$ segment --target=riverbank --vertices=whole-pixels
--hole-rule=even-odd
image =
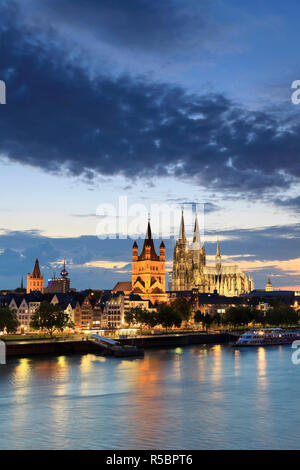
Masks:
[[[62,341],[44,340],[39,342],[35,341],[17,342],[11,341],[6,344],[7,357],[14,357],[33,356],[46,354],[61,355],[95,353],[103,355],[109,355],[109,351],[89,340],[82,341]],[[179,335],[181,334],[162,336],[153,336],[123,339],[117,340],[123,345],[128,345],[135,346],[142,349],[147,349],[171,347],[177,347],[200,344],[221,344],[235,341],[237,337],[227,333],[213,333],[203,334],[199,334]]]
[[[221,344],[235,341],[239,337],[228,333],[205,333],[198,334],[193,334],[159,336],[155,336],[132,338],[125,339],[119,340],[120,343],[126,345],[133,345],[145,349],[167,347],[172,347],[193,345],[202,344],[210,344],[215,343]]]

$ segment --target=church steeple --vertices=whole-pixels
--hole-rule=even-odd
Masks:
[[[200,249],[201,247],[201,242],[199,226],[198,221],[197,215],[196,213],[195,220],[194,228],[193,241],[193,249]]]
[[[148,224],[146,234],[145,239],[148,240],[152,239],[152,236],[150,222],[150,217],[148,217]]]
[[[221,268],[221,260],[220,249],[219,240],[217,240],[217,248],[215,260],[216,260],[216,266],[217,268]]]
[[[150,222],[150,216],[148,219],[148,224],[146,233],[143,247],[141,255],[137,258],[140,260],[149,259],[154,260],[158,260],[159,258],[157,254],[156,253],[154,243],[152,237]]]
[[[28,294],[32,291],[39,291],[43,294],[43,281],[44,277],[41,274],[39,263],[38,259],[36,259],[34,267],[32,274],[28,273],[27,278],[27,288],[26,290]]]
[[[39,263],[38,259],[36,259],[33,272],[32,274],[32,278],[40,279],[41,278],[41,274],[40,270]]]
[[[184,220],[184,214],[182,209],[182,211],[181,220],[179,234],[179,240],[184,241],[185,243],[186,239],[185,229]]]
[[[150,221],[150,216],[149,218],[145,238],[141,254],[138,256],[138,246],[135,241],[132,248],[132,292],[139,295],[146,300],[151,300],[151,302],[165,302],[167,298],[165,291],[165,247],[163,241],[161,242],[158,256],[155,249],[154,241],[152,237]]]

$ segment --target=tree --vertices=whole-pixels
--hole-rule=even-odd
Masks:
[[[125,321],[130,325],[135,324],[139,324],[151,327],[154,327],[157,323],[157,318],[156,314],[140,307],[133,307],[125,313]]]
[[[7,307],[0,307],[0,331],[15,332],[18,328],[20,324],[17,318],[15,311],[12,310]]]
[[[179,297],[172,302],[171,306],[175,312],[176,311],[179,314],[183,322],[187,323],[190,319],[192,315],[192,306],[190,302],[184,298],[183,297]]]
[[[217,312],[213,317],[213,323],[215,323],[218,327],[220,326],[222,322],[222,318],[220,314],[220,313]]]
[[[223,316],[223,323],[228,324],[230,324],[234,326],[245,326],[249,324],[250,322],[254,322],[258,316],[258,314],[256,310],[250,307],[236,306],[235,307],[231,307],[227,310]]]
[[[203,315],[203,319],[202,322],[206,329],[207,330],[209,326],[213,323],[213,316],[207,313],[208,314]]]
[[[194,321],[197,323],[202,323],[204,318],[204,316],[200,310],[197,310],[194,315]]]
[[[157,317],[157,324],[159,324],[163,326],[166,330],[166,333],[168,328],[173,326],[180,327],[182,321],[181,317],[177,311],[172,308],[173,307],[166,304],[161,304],[158,306]]]
[[[268,310],[266,314],[266,322],[270,325],[276,326],[283,325],[292,325],[297,324],[299,319],[298,314],[293,308],[285,304],[277,304],[277,306]]]
[[[125,312],[124,317],[126,323],[130,326],[135,323],[135,313],[134,308],[130,308],[129,310]]]
[[[32,314],[30,325],[32,329],[46,331],[52,338],[55,331],[57,330],[62,332],[66,327],[71,327],[74,325],[69,321],[69,316],[65,313],[63,309],[56,305],[53,305],[47,301],[43,301],[33,315]]]

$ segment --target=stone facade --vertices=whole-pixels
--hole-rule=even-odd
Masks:
[[[149,300],[153,303],[167,301],[167,297],[165,287],[165,246],[162,240],[160,247],[160,256],[156,254],[154,243],[151,232],[150,222],[149,220],[145,239],[142,251],[140,255],[138,253],[138,246],[136,242],[134,242],[132,250],[132,292],[139,295],[142,299]]]
[[[34,291],[38,291],[42,293],[44,292],[43,282],[44,278],[41,274],[38,259],[36,259],[34,269],[32,274],[28,273],[27,278],[27,293],[33,292]]]
[[[205,293],[211,293],[216,292],[221,295],[230,296],[237,296],[241,294],[251,292],[254,288],[253,280],[250,275],[248,276],[236,265],[226,266],[222,266],[219,242],[217,244],[217,248],[215,260],[215,265],[206,265],[206,253],[204,245],[201,242],[197,216],[195,220],[194,233],[192,242],[189,242],[186,237],[183,212],[182,214],[179,236],[174,249],[172,280],[172,291],[182,291],[196,289],[200,292]]]

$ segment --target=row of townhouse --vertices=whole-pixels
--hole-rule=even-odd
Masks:
[[[124,292],[118,292],[114,293],[107,293],[101,297],[101,299],[95,302],[92,295],[86,296],[78,300],[74,310],[74,322],[77,329],[100,329],[107,328],[109,329],[126,327],[125,314],[131,308],[139,307],[150,311],[154,309],[152,303],[148,300],[144,300],[139,296],[135,294],[129,294],[125,295]]]
[[[150,300],[143,299],[138,295],[133,293],[125,295],[124,292],[117,292],[107,296],[106,298],[103,298],[103,312],[105,313],[107,320],[107,328],[120,328],[126,326],[125,314],[132,308],[138,307],[149,311],[150,314],[155,309],[153,305]]]
[[[0,296],[0,304],[9,308],[14,311],[19,322],[19,327],[16,333],[28,333],[33,332],[30,326],[31,319],[36,310],[38,309],[42,301],[47,301],[55,305],[59,305],[60,308],[63,308],[64,312],[68,314],[70,320],[74,322],[73,308],[75,305],[74,301],[70,296],[66,296],[63,294],[42,294],[38,292],[33,292],[28,294],[9,294]]]
[[[95,297],[92,293],[82,293],[66,294],[62,293],[50,294],[44,294],[37,292],[33,292],[29,294],[8,294],[0,296],[0,302],[2,306],[7,306],[15,312],[20,325],[17,332],[22,334],[29,333],[33,331],[30,326],[30,322],[33,314],[39,307],[42,301],[47,301],[62,308],[69,318],[74,323],[76,330],[84,330],[110,328],[120,328],[125,326],[125,313],[131,308],[138,307],[150,310],[154,308],[150,301],[141,299],[137,294],[128,294],[126,295],[122,292],[113,293],[107,292],[99,298]]]

